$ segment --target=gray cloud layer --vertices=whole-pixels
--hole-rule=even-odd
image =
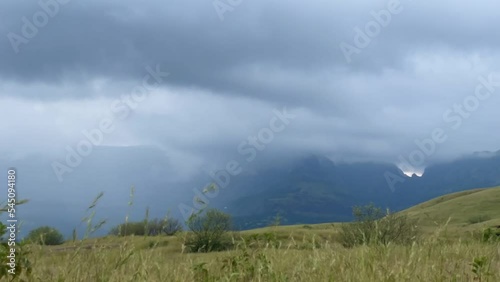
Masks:
[[[500,4],[496,1],[456,2],[400,1],[401,9],[360,54],[353,54],[351,63],[347,62],[339,46],[343,42],[354,45],[355,27],[363,29],[373,18],[371,12],[386,9],[390,1],[358,1],[354,3],[342,1],[244,1],[220,20],[211,1],[193,2],[176,0],[162,1],[70,1],[66,4],[58,4],[58,12],[25,44],[20,44],[18,54],[14,51],[8,36],[11,32],[22,36],[23,16],[33,23],[33,15],[42,10],[40,3],[12,1],[0,3],[0,97],[2,116],[0,131],[6,138],[0,139],[0,152],[12,158],[30,152],[47,152],[59,158],[65,154],[65,146],[72,146],[83,138],[81,131],[94,128],[109,111],[111,104],[139,84],[146,73],[145,67],[159,65],[171,74],[127,119],[119,122],[115,131],[104,138],[107,145],[154,145],[160,147],[188,172],[216,162],[220,164],[236,155],[238,144],[268,124],[273,109],[287,106],[298,117],[270,146],[266,153],[288,155],[306,151],[326,154],[337,159],[353,160],[364,159],[397,162],[399,155],[407,156],[417,148],[413,140],[428,138],[436,127],[445,128],[449,137],[425,163],[478,150],[497,150],[500,134],[496,128],[500,103],[500,89],[479,105],[456,130],[451,127],[457,123],[442,119],[447,110],[474,93],[479,78],[499,71],[500,53],[498,32]]]

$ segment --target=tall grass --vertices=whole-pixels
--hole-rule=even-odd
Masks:
[[[182,254],[183,237],[157,237],[155,245],[147,244],[140,238],[109,238],[89,240],[86,244],[74,247],[44,247],[32,251],[31,256],[34,266],[30,276],[25,276],[26,281],[316,281],[480,281],[500,281],[500,244],[485,244],[478,241],[459,241],[448,243],[432,240],[426,240],[406,246],[398,245],[366,245],[350,248],[346,248],[335,242],[323,241],[306,248],[291,237],[277,247],[273,244],[268,244],[258,248],[248,248],[241,239],[237,237],[233,240],[240,242],[234,250],[224,252],[204,254]],[[309,241],[315,238],[302,238]]]
[[[15,279],[22,281],[196,281],[204,282],[221,281],[406,281],[500,281],[500,242],[495,240],[484,242],[471,236],[452,240],[442,240],[442,229],[438,228],[432,236],[402,244],[355,244],[346,248],[342,243],[341,226],[333,225],[284,227],[276,226],[266,229],[231,234],[234,249],[222,252],[202,253],[185,253],[186,243],[191,234],[184,231],[171,236],[142,237],[138,236],[128,237],[109,236],[104,238],[87,238],[97,229],[103,226],[104,220],[94,225],[95,209],[101,193],[87,209],[88,215],[82,220],[88,225],[84,240],[74,240],[61,246],[42,246],[32,245],[27,256],[32,265],[31,273],[25,272]]]

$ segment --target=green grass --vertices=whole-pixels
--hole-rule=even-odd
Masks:
[[[347,249],[334,242],[325,241],[305,247],[304,242],[291,240],[280,240],[283,245],[276,247],[270,245],[257,248],[250,248],[240,244],[236,250],[224,252],[204,254],[195,254],[183,253],[182,236],[151,238],[144,237],[108,238],[85,242],[85,246],[68,249],[72,244],[56,247],[33,248],[31,257],[35,265],[32,273],[27,281],[316,281],[479,281],[474,273],[471,265],[475,259],[485,257],[488,270],[484,270],[485,275],[481,281],[500,281],[500,245],[485,244],[471,241],[458,241],[451,243],[443,243],[430,236],[426,241],[407,246],[363,246]],[[150,247],[150,241],[169,243]],[[315,240],[307,234],[303,240]]]
[[[29,276],[23,275],[24,281],[315,281],[500,281],[500,243],[483,243],[471,236],[471,231],[480,231],[484,227],[500,223],[500,188],[475,190],[447,195],[421,204],[401,212],[419,220],[419,224],[426,230],[424,238],[405,247],[392,244],[385,246],[376,245],[345,248],[338,241],[341,223],[268,227],[230,234],[237,247],[232,251],[203,254],[188,253],[184,244],[187,233],[183,232],[171,237],[117,237],[111,236],[66,243],[59,246],[29,246],[31,252],[29,258],[33,265],[33,271]]]
[[[459,235],[481,229],[489,226],[500,225],[500,187],[494,187],[496,188],[478,189],[455,193],[436,198],[403,211],[411,218],[418,219],[420,226],[432,233],[437,226],[442,226],[446,224],[448,229],[451,233],[455,232]]]

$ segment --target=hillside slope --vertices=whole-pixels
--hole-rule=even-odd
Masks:
[[[411,218],[419,219],[419,225],[430,228],[438,226],[443,226],[449,219],[448,226],[452,228],[457,228],[464,231],[475,230],[479,228],[487,226],[500,225],[500,187],[494,187],[496,188],[477,189],[449,194],[431,200],[402,211],[402,213],[406,213]]]
[[[278,213],[284,224],[310,224],[334,222],[347,222],[352,220],[352,206],[371,204],[396,211],[407,209],[425,201],[452,193],[483,187],[494,187],[500,185],[500,152],[494,153],[468,156],[446,163],[436,164],[427,168],[421,177],[407,177],[395,164],[379,163],[353,163],[335,162],[324,156],[311,155],[294,161],[282,166],[270,173],[265,169],[256,169],[254,174],[240,181],[236,180],[231,185],[232,201],[221,198],[214,202],[220,208],[226,208],[233,215],[236,225],[243,230],[267,226]],[[388,176],[396,177],[396,181],[391,187]]]

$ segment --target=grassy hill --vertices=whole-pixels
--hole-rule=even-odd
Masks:
[[[419,225],[429,231],[433,230],[437,227],[445,225],[447,222],[447,226],[451,231],[463,232],[479,230],[485,227],[496,225],[500,225],[500,186],[495,188],[477,189],[445,195],[412,207],[402,212],[406,214],[411,218],[418,219]]]
[[[435,232],[437,228],[442,228],[446,227],[449,231],[457,234],[449,234],[453,237],[463,237],[473,231],[479,231],[486,227],[500,225],[500,187],[483,188],[448,194],[428,201],[402,211],[400,213],[408,215],[409,218],[417,220],[420,227],[427,233],[431,233]],[[341,223],[329,223],[327,224],[293,225],[261,228],[242,232],[242,234],[251,234],[271,232],[275,232],[283,237],[286,236],[300,237],[306,234],[314,234],[321,238],[332,239],[337,231]]]
[[[425,233],[431,234],[444,227],[451,231],[450,237],[469,237],[471,231],[480,231],[484,228],[500,224],[500,187],[484,188],[454,193],[439,197],[420,204],[400,212],[412,219],[416,219],[419,225]],[[319,243],[337,241],[340,226],[347,223],[325,223],[321,224],[278,225],[237,232],[237,236],[246,237],[273,233],[277,239],[287,243],[291,241],[300,242],[308,242],[312,238]],[[151,241],[159,245],[168,244],[172,254],[181,250],[181,245],[177,237],[151,237],[147,240],[137,236],[133,241],[140,248],[149,246]],[[87,246],[98,244],[110,247],[118,245],[128,238],[109,236],[104,238],[87,239]],[[57,250],[65,250],[64,246],[48,247]],[[66,247],[71,248],[72,243],[66,243]]]
[[[448,234],[440,233],[436,236],[427,236],[408,245],[389,244],[385,245],[367,245],[345,248],[338,241],[340,226],[347,223],[337,223],[306,225],[274,226],[234,233],[232,237],[236,244],[233,250],[203,254],[187,252],[183,243],[188,233],[182,232],[174,236],[144,237],[140,236],[122,237],[111,236],[66,243],[60,246],[47,247],[34,245],[29,246],[29,259],[34,263],[32,274],[22,274],[24,281],[197,281],[201,282],[222,281],[500,281],[500,243],[485,243],[470,236],[467,231],[480,230],[485,226],[500,224],[500,187],[451,194],[423,203],[401,212],[419,221],[419,225],[434,234],[448,222],[447,229],[455,231],[451,234],[466,240],[437,240]]]

